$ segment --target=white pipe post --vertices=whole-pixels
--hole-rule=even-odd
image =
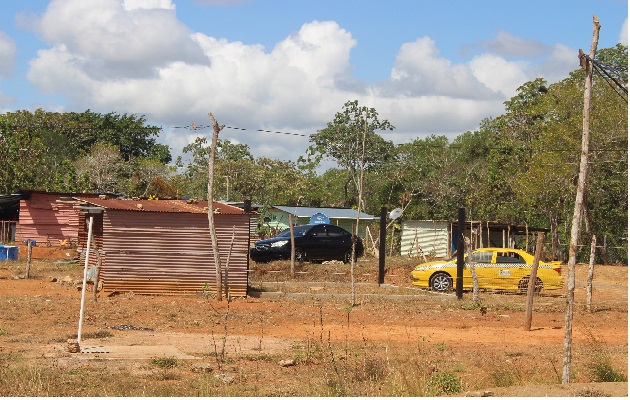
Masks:
[[[92,235],[93,219],[92,215],[88,214],[89,215],[88,232],[88,236],[85,254],[84,272],[83,276],[81,300],[79,321],[78,328],[77,343],[79,347],[79,352],[81,347],[81,336],[84,308],[86,290],[87,274],[88,266]]]

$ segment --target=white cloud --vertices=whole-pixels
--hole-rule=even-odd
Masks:
[[[495,92],[499,92],[506,97],[511,97],[515,95],[518,87],[528,80],[524,71],[528,65],[517,62],[510,62],[499,56],[491,54],[484,54],[473,58],[469,65],[472,72],[475,77],[486,86]]]
[[[0,77],[9,75],[12,72],[14,65],[16,53],[16,44],[14,40],[4,32],[0,30]],[[12,97],[7,96],[0,91],[0,107],[7,105],[13,101]]]
[[[626,18],[622,26],[620,35],[619,42],[620,43],[625,46],[628,46],[628,19]]]
[[[175,5],[169,0],[124,0],[124,7],[126,10],[143,9],[164,9],[175,10]]]
[[[39,24],[39,31],[43,39],[54,45],[64,45],[77,63],[81,63],[84,71],[91,76],[118,79],[129,77],[139,78],[153,75],[156,69],[174,61],[182,61],[190,63],[203,63],[207,61],[197,43],[192,40],[192,32],[177,19],[174,10],[161,8],[146,9],[147,2],[135,1],[135,8],[127,10],[119,0],[102,0],[96,3],[79,0],[53,0],[49,5]]]
[[[16,51],[16,44],[14,40],[4,32],[0,30],[0,75],[5,75],[9,73],[13,68],[15,59]]]
[[[494,96],[489,89],[477,80],[470,69],[465,65],[452,64],[449,60],[439,57],[439,52],[433,40],[428,37],[423,37],[412,43],[403,44],[396,58],[396,63],[391,72],[391,81],[386,84],[382,93],[390,96],[403,94],[410,97],[421,96],[445,96],[457,98],[486,98]]]

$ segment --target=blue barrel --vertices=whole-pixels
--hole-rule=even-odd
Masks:
[[[6,246],[0,245],[0,261],[14,260],[18,260],[19,256],[19,248],[16,246]]]

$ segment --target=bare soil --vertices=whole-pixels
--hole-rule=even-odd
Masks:
[[[578,265],[573,320],[572,384],[561,386],[566,299],[564,290],[545,292],[535,298],[532,328],[524,330],[526,296],[506,293],[482,292],[479,304],[472,301],[472,293],[466,291],[463,299],[411,287],[408,274],[421,259],[388,259],[384,285],[377,285],[378,260],[361,258],[354,271],[356,306],[351,306],[350,266],[341,264],[306,264],[297,266],[293,276],[288,263],[252,264],[250,297],[217,302],[210,293],[193,296],[142,296],[131,293],[92,298],[92,286],[87,290],[82,327],[81,352],[71,353],[66,340],[77,337],[81,298],[82,266],[72,263],[73,249],[34,247],[30,278],[24,280],[26,248],[20,249],[21,260],[0,262],[0,371],[11,372],[15,365],[27,365],[38,384],[10,384],[0,378],[0,395],[7,396],[132,395],[186,396],[191,395],[284,396],[356,395],[365,396],[403,396],[432,395],[427,386],[453,375],[462,380],[457,392],[445,390],[434,394],[464,396],[628,396],[627,382],[601,382],[601,366],[626,379],[628,367],[628,266],[596,266],[591,313],[586,310],[586,265]],[[177,359],[177,367],[161,370],[156,360]],[[55,371],[55,384],[42,385],[44,371]],[[122,382],[134,382],[118,389]]]

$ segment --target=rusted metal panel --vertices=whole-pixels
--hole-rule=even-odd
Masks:
[[[208,210],[208,201],[165,200],[148,200],[118,199],[109,199],[91,198],[78,196],[77,199],[111,210],[144,211],[153,212],[176,213],[188,213],[207,214]],[[217,202],[213,202],[213,209],[216,214],[244,214],[243,210],[234,206]]]
[[[205,291],[215,292],[216,282],[214,260],[210,235],[208,225],[207,214],[172,212],[138,212],[134,210],[107,209],[104,214],[102,240],[106,260],[102,267],[103,291],[132,292],[143,294],[195,293]],[[240,214],[215,214],[215,223],[222,267],[225,277],[227,259],[234,230],[234,241],[232,245],[228,275],[228,284],[230,296],[247,296],[247,280],[249,237],[249,215],[238,209]]]
[[[76,244],[78,239],[79,219],[77,210],[73,208],[78,202],[60,202],[61,195],[57,194],[39,193],[31,193],[29,199],[25,200],[20,200],[20,214],[19,221],[16,228],[16,241],[23,241],[27,239],[34,239],[40,245],[58,246],[61,244]]]

